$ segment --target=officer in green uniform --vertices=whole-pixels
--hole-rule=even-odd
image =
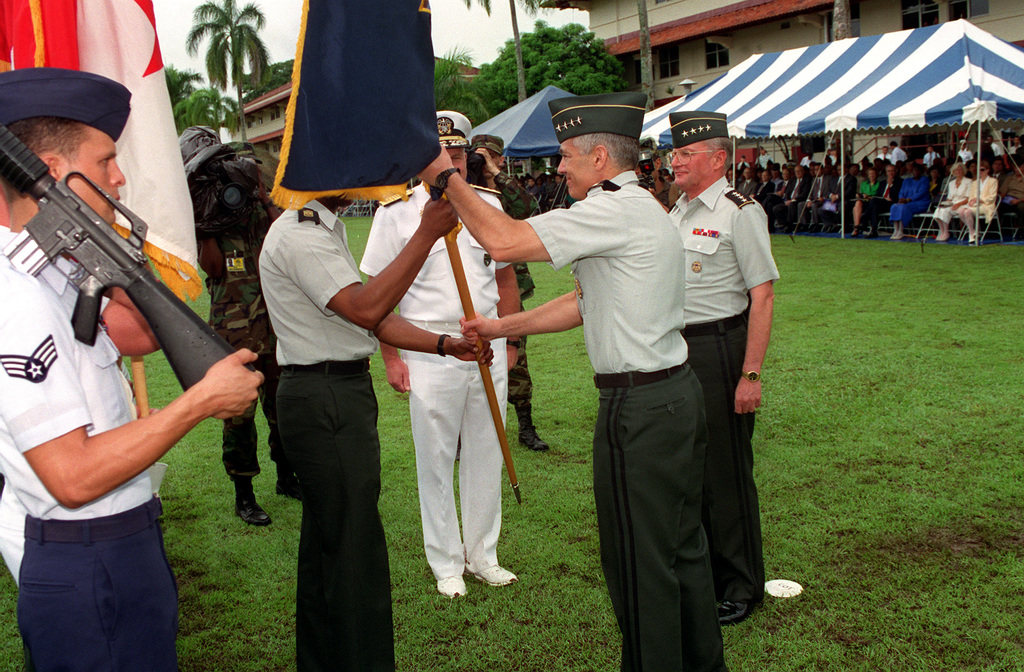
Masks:
[[[276,493],[302,499],[294,473],[280,446],[275,399],[280,371],[274,355],[275,339],[262,294],[257,263],[262,244],[272,221],[279,213],[261,190],[261,203],[255,205],[245,220],[218,235],[200,240],[199,256],[200,266],[207,275],[206,284],[211,297],[210,326],[235,348],[248,348],[259,356],[252,365],[264,375],[265,381],[260,389],[259,400],[268,425],[270,456],[277,466]],[[243,415],[223,421],[222,457],[225,468],[235,487],[235,512],[242,520],[251,525],[268,525],[273,521],[256,500],[251,479],[260,473],[255,403]]]
[[[470,151],[478,154],[484,158],[484,176],[488,182],[484,186],[496,190],[503,209],[512,219],[521,220],[540,213],[540,207],[537,201],[519,182],[515,177],[503,171],[505,163],[503,139],[492,135],[478,135],[473,137]],[[519,424],[519,442],[533,451],[546,451],[550,446],[538,436],[532,417],[532,379],[529,373],[526,346],[526,336],[519,339],[511,339],[506,343],[518,346],[518,359],[509,373],[508,390],[508,400],[515,408]],[[514,263],[514,267],[520,295],[520,311],[524,310],[522,302],[533,297],[535,285],[526,263]]]
[[[780,277],[771,253],[765,213],[759,204],[729,187],[724,174],[733,153],[724,115],[704,112],[670,113],[674,148],[672,165],[676,182],[683,192],[670,213],[686,248],[685,293],[686,338],[691,363],[703,387],[709,440],[704,469],[703,523],[709,540],[719,618],[723,625],[736,624],[747,618],[763,597],[765,580],[758,500],[753,474],[752,438],[756,410],[761,402],[761,367],[769,341],[773,307],[773,282]]]
[[[706,540],[699,518],[706,433],[700,385],[687,364],[687,347],[682,337],[684,284],[671,280],[683,275],[684,251],[678,234],[658,200],[638,185],[635,173],[645,100],[642,94],[624,93],[562,98],[549,103],[562,157],[559,169],[575,202],[572,206],[519,221],[484,203],[451,167],[444,153],[419,175],[445,191],[464,224],[496,261],[549,261],[556,269],[572,263],[577,289],[532,310],[493,320],[478,318],[464,324],[464,334],[486,338],[567,330],[581,325],[601,398],[594,438],[594,486],[604,574],[623,639],[621,670],[725,670]]]
[[[441,203],[427,204],[419,228],[399,255],[365,286],[349,250],[345,225],[332,213],[343,201],[335,198],[309,202],[303,209],[286,211],[272,226],[258,261],[268,310],[278,338],[276,354],[283,371],[277,394],[282,445],[295,469],[303,492],[297,580],[296,643],[298,672],[338,670],[391,672],[395,667],[388,554],[378,506],[381,485],[380,446],[376,428],[377,406],[367,359],[378,347],[377,337],[399,348],[474,360],[472,345],[466,341],[417,329],[392,311],[412,283],[434,244],[457,223],[457,218]]]

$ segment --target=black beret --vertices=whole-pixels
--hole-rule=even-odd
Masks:
[[[669,118],[674,148],[680,148],[704,140],[721,137],[729,137],[725,114],[700,111],[688,111],[686,112],[673,112],[669,114]]]
[[[104,132],[116,141],[121,135],[129,115],[131,92],[121,84],[102,76],[86,72],[54,68],[27,68],[0,73],[0,123],[7,124],[35,117],[56,117],[78,121]]]
[[[612,133],[638,139],[642,130],[646,101],[646,94],[634,92],[573,96],[548,101],[557,138],[559,143],[576,136],[593,133]]]

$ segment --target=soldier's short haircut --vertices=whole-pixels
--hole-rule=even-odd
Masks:
[[[639,142],[637,138],[611,133],[592,133],[577,136],[573,139],[577,150],[584,154],[590,154],[598,146],[604,146],[613,164],[625,171],[630,171],[635,169],[639,161]]]
[[[50,152],[72,160],[76,156],[87,125],[81,122],[59,117],[32,117],[10,123],[8,129],[31,150],[37,155]],[[4,195],[8,203],[12,202],[15,195],[13,187],[4,180],[0,180],[3,186]]]
[[[725,137],[717,137],[704,140],[709,150],[717,151],[721,150],[726,152],[726,157],[725,164],[727,167],[732,165],[733,157],[733,150],[732,139]]]

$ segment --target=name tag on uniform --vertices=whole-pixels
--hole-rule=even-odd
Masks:
[[[694,228],[691,234],[713,238],[718,238],[721,234],[715,230],[711,230],[700,228]]]
[[[244,257],[232,255],[226,257],[225,261],[226,265],[226,269],[230,272],[245,272],[245,266]]]

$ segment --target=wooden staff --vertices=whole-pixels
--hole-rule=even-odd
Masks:
[[[511,486],[517,501],[521,505],[521,498],[518,481],[508,443],[504,426],[489,367],[478,360],[478,365],[482,378],[496,432],[503,455]],[[449,258],[451,263],[464,313],[467,320],[474,319],[476,315],[457,243],[457,236],[462,227],[461,223],[444,237]]]
[[[140,418],[147,417],[150,413],[147,385],[143,357],[141,356],[131,356],[132,382],[138,408],[138,414]]]

